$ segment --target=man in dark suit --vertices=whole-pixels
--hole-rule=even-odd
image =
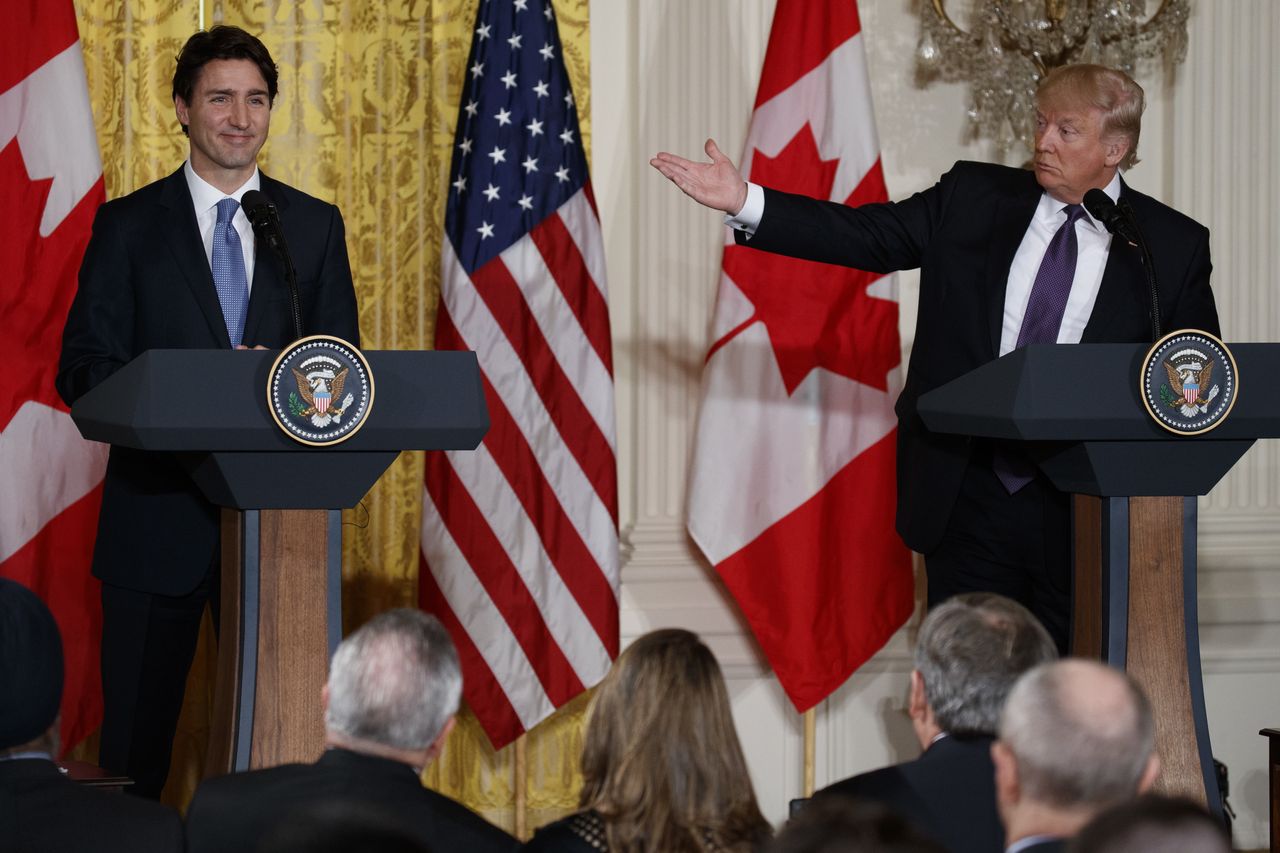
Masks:
[[[249,190],[260,190],[275,204],[298,273],[304,333],[329,333],[358,344],[357,312],[342,220],[337,208],[260,174],[255,159],[267,135],[277,87],[277,69],[260,40],[235,27],[217,27],[190,37],[179,56],[173,82],[175,111],[190,141],[190,158],[175,174],[100,207],[81,268],[78,292],[66,322],[57,387],[69,405],[149,348],[279,348],[295,339],[282,266],[267,246],[259,246],[238,199]],[[177,462],[167,456],[113,448],[108,463],[93,563],[93,574],[103,581],[102,675],[104,703],[100,764],[136,781],[136,793],[158,798],[165,780],[185,683],[206,601],[217,604],[219,512],[195,488]],[[201,401],[197,381],[192,388],[174,390],[190,395],[216,419],[216,401]]]
[[[177,813],[161,805],[86,788],[68,778],[54,761],[59,750],[59,710],[64,678],[61,640],[57,625],[47,608],[34,593],[12,580],[0,579],[0,848],[25,853],[60,853],[83,850],[132,853],[181,853],[183,846],[182,824]]]
[[[1069,517],[1067,498],[1034,470],[1017,447],[929,432],[916,411],[919,396],[1027,343],[1139,342],[1152,340],[1152,300],[1138,252],[1109,232],[1080,207],[1085,192],[1097,188],[1130,209],[1151,248],[1157,282],[1160,328],[1195,327],[1217,335],[1218,319],[1209,281],[1208,232],[1201,225],[1125,185],[1118,171],[1135,163],[1143,100],[1143,90],[1123,73],[1097,66],[1079,65],[1054,69],[1039,85],[1034,171],[960,162],[933,187],[900,202],[849,207],[745,184],[734,166],[709,139],[707,164],[661,152],[650,163],[697,201],[725,212],[739,242],[763,250],[881,273],[921,268],[917,329],[904,387],[898,401],[898,530],[907,546],[925,555],[930,607],[962,591],[996,591],[1022,603],[1044,622],[1061,649],[1066,648],[1070,612]]]
[[[1019,677],[1034,666],[1057,658],[1055,646],[1042,625],[1024,607],[1000,595],[970,592],[953,598],[932,609],[921,625],[917,640],[908,711],[923,753],[915,760],[861,774],[834,784],[814,795],[814,803],[842,796],[881,802],[907,820],[912,826],[953,853],[998,853],[1004,848],[1004,830],[997,810],[991,747],[1005,699]]]
[[[1021,678],[1010,693],[1001,716],[997,739],[991,748],[999,810],[1006,831],[1007,853],[1056,853],[1099,813],[1149,790],[1160,772],[1160,762],[1155,749],[1155,726],[1149,703],[1139,687],[1127,674],[1098,662],[1072,658],[1036,667]]]
[[[188,850],[192,853],[236,853],[249,849],[270,831],[288,837],[291,825],[329,804],[339,808],[378,812],[387,829],[409,834],[431,850],[505,851],[514,849],[517,841],[461,805],[422,786],[420,777],[424,767],[440,754],[460,702],[462,678],[456,650],[443,626],[433,617],[416,610],[399,609],[378,616],[344,640],[334,655],[324,695],[327,750],[316,763],[290,765],[209,779],[198,788],[187,815]]]

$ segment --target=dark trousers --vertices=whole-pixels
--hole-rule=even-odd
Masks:
[[[1040,476],[1011,496],[992,470],[989,446],[979,446],[973,454],[942,541],[936,549],[925,556],[929,608],[957,594],[969,592],[996,592],[1025,605],[1044,625],[1062,653],[1067,653],[1071,620],[1071,593],[1072,583],[1070,499]]]
[[[215,627],[218,614],[218,559],[216,554],[201,582],[186,596],[168,596],[143,592],[102,583],[103,624],[101,666],[104,707],[99,764],[114,774],[129,776],[136,783],[125,791],[158,800],[168,774],[174,737],[183,702],[186,681],[195,652],[202,615],[207,602],[213,605]]]

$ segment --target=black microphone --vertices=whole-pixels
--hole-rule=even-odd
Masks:
[[[1153,343],[1161,337],[1161,329],[1158,291],[1153,261],[1147,244],[1138,226],[1131,208],[1124,199],[1119,206],[1101,189],[1095,188],[1086,192],[1083,199],[1083,205],[1092,217],[1103,224],[1110,233],[1124,240],[1131,246],[1139,250],[1144,268],[1150,305],[1150,317]]]
[[[269,245],[280,259],[283,266],[290,297],[295,340],[302,338],[302,327],[300,299],[295,269],[290,256],[281,225],[277,208],[265,194],[257,190],[248,190],[242,196],[240,204],[253,228],[256,239]]]
[[[1134,247],[1138,247],[1141,240],[1134,225],[1103,190],[1095,188],[1085,193],[1082,204],[1093,218],[1103,224],[1110,233],[1123,239]]]

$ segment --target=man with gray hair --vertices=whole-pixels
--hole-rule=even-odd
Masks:
[[[1008,853],[1055,853],[1064,849],[1064,839],[1072,837],[1100,811],[1149,790],[1159,773],[1160,764],[1155,748],[1155,726],[1149,703],[1136,683],[1125,673],[1093,661],[1074,659],[1039,666],[1025,675],[1010,694],[1000,721],[998,739],[992,747],[998,805],[1006,830]]]
[[[932,610],[921,624],[915,651],[908,711],[923,753],[915,760],[852,777],[821,791],[817,796],[843,795],[884,803],[921,831],[954,853],[998,853],[1003,847],[1004,832],[996,806],[991,747],[1005,699],[1020,676],[1037,665],[1057,658],[1056,648],[1047,631],[1027,609],[1008,598],[990,593],[967,593],[948,600]]]
[[[315,764],[296,764],[209,779],[198,788],[186,817],[189,853],[214,853],[251,850],[270,830],[279,833],[292,814],[299,822],[326,802],[378,811],[383,825],[420,840],[431,850],[512,851],[516,840],[456,802],[421,785],[421,771],[440,754],[460,703],[462,681],[458,655],[448,634],[436,618],[416,610],[398,608],[374,618],[343,641],[333,656],[328,682],[323,691],[327,750]]]

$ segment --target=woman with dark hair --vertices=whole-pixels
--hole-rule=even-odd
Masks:
[[[525,847],[525,851],[607,851],[611,853],[747,853],[764,847],[772,832],[758,808],[732,718],[723,676],[713,655],[694,633],[678,629],[664,629],[640,637],[620,655],[594,695],[588,717],[582,761],[584,781],[579,812],[541,829]]]

